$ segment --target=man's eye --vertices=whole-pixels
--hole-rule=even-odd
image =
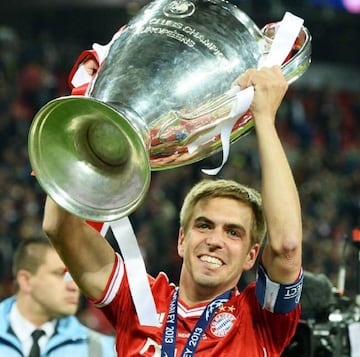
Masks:
[[[231,237],[238,238],[236,237],[240,238],[241,236],[239,232],[235,230],[232,230],[228,231],[228,232]]]
[[[61,270],[54,272],[53,274],[58,277],[63,277],[65,275],[65,271],[63,270],[59,271]]]
[[[197,226],[197,228],[204,230],[205,229],[209,229],[209,225],[206,223],[199,223]]]

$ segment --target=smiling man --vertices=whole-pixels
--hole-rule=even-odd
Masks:
[[[260,205],[260,196],[253,191],[232,181],[224,180],[210,181],[203,181],[194,187],[185,200],[181,213],[181,227],[179,237],[178,250],[180,255],[185,260],[181,275],[180,285],[187,286],[186,292],[204,295],[204,301],[207,301],[209,297],[216,296],[227,290],[236,286],[243,271],[248,270],[252,267],[258,254],[261,241],[265,232],[265,226]],[[198,301],[198,297],[187,296],[183,295],[183,299],[188,305]],[[252,209],[252,204],[256,207],[258,216],[262,218],[259,222],[255,222],[255,214]],[[253,198],[253,202],[249,202],[249,196]],[[187,214],[192,211],[191,217]]]
[[[199,182],[186,196],[180,214],[180,226],[178,238],[178,253],[184,259],[178,287],[170,283],[164,273],[149,278],[159,320],[160,327],[140,325],[132,299],[126,269],[126,264],[101,235],[83,220],[68,213],[49,198],[46,203],[43,228],[69,269],[73,277],[84,293],[102,309],[116,330],[118,356],[159,356],[163,357],[186,356],[226,357],[231,356],[279,356],[290,341],[295,332],[300,313],[299,302],[303,277],[301,265],[302,237],[301,211],[298,194],[291,170],[275,127],[275,116],[287,89],[287,83],[279,66],[259,70],[249,69],[236,82],[242,89],[254,85],[255,92],[251,110],[253,115],[262,174],[261,195],[255,190],[229,180],[207,180]],[[240,293],[236,286],[243,272],[253,267],[261,249],[262,249],[257,279]]]

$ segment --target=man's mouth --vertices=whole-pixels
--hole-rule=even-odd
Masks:
[[[65,299],[66,303],[71,304],[77,304],[79,303],[79,299],[76,297],[68,297]]]
[[[199,257],[202,262],[205,262],[212,265],[216,267],[221,267],[224,263],[219,259],[215,257],[207,255],[203,255]]]

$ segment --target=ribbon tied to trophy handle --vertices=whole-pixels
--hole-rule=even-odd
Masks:
[[[224,94],[201,105],[190,112],[183,111],[172,111],[159,121],[164,123],[158,131],[151,132],[151,153],[155,156],[160,152],[164,160],[167,155],[171,158],[175,151],[179,153],[186,151],[191,154],[205,146],[212,141],[216,141],[221,138],[223,153],[223,162],[218,168],[207,170],[202,170],[205,174],[216,175],[222,168],[228,159],[232,132],[242,127],[247,130],[249,126],[253,126],[251,113],[249,111],[254,95],[254,88],[250,87],[241,90],[240,86],[233,86]],[[281,23],[267,25],[263,30],[269,36],[274,36],[268,52],[264,53],[258,64],[258,68],[278,65],[282,66],[294,49],[296,52],[296,43],[304,20],[286,11]],[[290,83],[292,78],[287,78]]]

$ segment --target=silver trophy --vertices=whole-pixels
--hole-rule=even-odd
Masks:
[[[260,30],[252,20],[236,6],[221,0],[154,0],[130,21],[127,27],[111,44],[108,53],[90,87],[86,96],[67,96],[53,100],[40,109],[34,119],[29,134],[29,153],[31,165],[41,186],[59,205],[74,214],[92,221],[111,221],[128,215],[136,209],[148,191],[152,170],[165,170],[197,162],[219,151],[222,147],[219,132],[215,130],[228,120],[233,107],[234,95],[230,88],[234,80],[248,68],[257,68],[269,51],[278,27],[278,23],[270,23]],[[309,66],[311,51],[311,36],[306,28],[302,27],[290,54],[282,66],[283,72],[290,84],[303,74]],[[235,123],[231,130],[230,143],[234,142],[254,127],[251,113],[247,111]],[[189,150],[193,143],[197,143],[195,149]]]

